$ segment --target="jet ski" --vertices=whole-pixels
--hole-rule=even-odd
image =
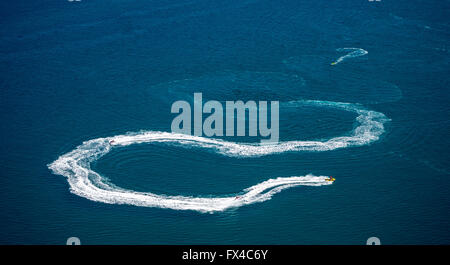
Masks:
[[[331,181],[331,182],[335,181],[335,177],[334,179],[331,175],[328,179],[325,180],[327,181]]]

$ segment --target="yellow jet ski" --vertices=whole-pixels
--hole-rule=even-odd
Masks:
[[[336,65],[337,63],[338,62],[333,62],[329,65]]]
[[[335,177],[334,179],[331,175],[328,179],[325,180],[327,181],[331,181],[331,182],[335,181]]]

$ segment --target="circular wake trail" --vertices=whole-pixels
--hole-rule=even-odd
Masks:
[[[90,168],[90,164],[103,156],[113,149],[141,143],[152,143],[175,144],[188,148],[195,147],[209,149],[226,156],[246,157],[259,156],[292,151],[324,151],[353,146],[365,145],[377,140],[384,131],[384,122],[388,121],[385,115],[379,112],[368,110],[358,104],[307,100],[309,101],[292,101],[283,104],[290,106],[305,105],[329,107],[357,113],[358,126],[347,136],[335,137],[325,141],[287,141],[274,144],[263,144],[230,142],[218,139],[166,132],[154,131],[143,131],[110,137],[93,139],[85,142],[72,151],[61,156],[47,167],[54,173],[67,177],[71,192],[82,197],[95,201],[112,204],[125,204],[138,206],[166,208],[177,210],[192,210],[202,212],[215,212],[268,200],[275,194],[285,189],[297,186],[314,186],[331,185],[332,181],[327,181],[327,176],[319,176],[309,175],[303,176],[281,177],[267,180],[245,189],[233,196],[221,197],[196,197],[160,195],[147,192],[138,192],[121,188],[110,183],[102,176]]]
[[[362,56],[368,54],[368,51],[365,50],[360,48],[339,48],[335,50],[339,52],[351,51],[351,52],[345,55],[338,58],[335,62],[331,63],[331,65],[335,65],[349,58],[352,58]]]

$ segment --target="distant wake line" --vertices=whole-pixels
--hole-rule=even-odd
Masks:
[[[362,56],[368,54],[368,51],[365,50],[360,48],[339,48],[335,51],[342,52],[349,51],[349,53],[345,55],[338,58],[335,62],[331,63],[331,65],[335,65],[349,58],[352,58]]]
[[[333,182],[326,181],[327,177],[310,175],[303,176],[281,177],[267,180],[245,189],[233,196],[221,197],[196,197],[160,195],[147,192],[139,192],[118,187],[110,183],[102,176],[90,168],[90,164],[108,153],[112,149],[142,143],[175,143],[185,147],[195,147],[209,149],[226,156],[245,157],[252,157],[292,151],[324,151],[353,146],[362,146],[378,140],[380,135],[384,132],[384,123],[388,120],[385,115],[379,112],[369,110],[358,104],[308,100],[306,101],[292,101],[283,104],[290,106],[304,105],[328,107],[357,113],[358,126],[347,136],[335,137],[325,141],[289,141],[266,145],[258,143],[239,143],[210,138],[166,132],[154,131],[143,131],[110,137],[93,139],[83,143],[72,151],[61,156],[55,161],[48,165],[49,169],[54,173],[67,177],[72,193],[94,201],[112,204],[125,204],[138,206],[166,208],[177,210],[192,210],[202,212],[215,212],[268,200],[275,194],[285,189],[297,186],[316,186],[329,185]]]

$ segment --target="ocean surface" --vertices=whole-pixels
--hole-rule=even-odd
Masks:
[[[365,244],[369,237],[378,237],[382,244],[450,244],[450,97],[448,90],[450,83],[450,1],[293,1],[244,0],[240,1],[184,0],[137,1],[133,0],[83,0],[79,2],[41,0],[0,2],[0,244],[65,244],[68,237],[78,237],[83,244]],[[280,144],[269,147],[258,146],[259,138],[243,137],[198,138],[169,133],[175,115],[170,112],[171,104],[179,99],[192,102],[193,92],[202,92],[204,100],[251,100],[280,101]],[[337,179],[332,183],[324,181],[329,175]]]

